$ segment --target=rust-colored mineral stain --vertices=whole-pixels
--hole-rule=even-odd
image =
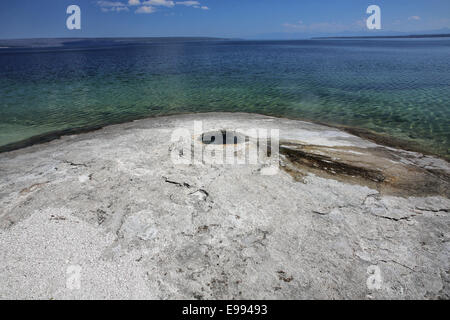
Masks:
[[[381,148],[333,147],[327,147],[311,145],[305,145],[290,141],[280,143],[280,152],[288,163],[281,167],[296,180],[301,181],[308,172],[327,178],[349,183],[364,185],[377,190],[381,193],[402,196],[440,195],[450,197],[450,178],[447,172],[425,169],[416,165],[399,162],[400,157],[393,151]]]

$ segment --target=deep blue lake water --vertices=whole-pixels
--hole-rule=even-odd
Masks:
[[[450,150],[450,39],[367,40],[244,41],[176,41],[151,43],[96,45],[81,43],[59,47],[19,48],[0,48],[0,146],[25,139],[35,135],[62,129],[117,123],[147,116],[162,115],[182,112],[239,111],[305,119],[364,128],[380,133],[419,143],[424,149],[449,157]]]

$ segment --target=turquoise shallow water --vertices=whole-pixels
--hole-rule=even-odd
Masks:
[[[164,42],[149,44],[110,46],[64,46],[56,48],[21,48],[0,49],[0,146],[15,142],[40,134],[57,130],[121,122],[143,117],[184,112],[231,111],[255,112],[272,115],[308,119],[328,123],[360,127],[418,143],[426,150],[450,157],[450,40],[429,40],[335,40]]]

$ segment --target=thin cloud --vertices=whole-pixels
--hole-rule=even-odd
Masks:
[[[127,7],[116,7],[114,8],[116,12],[118,12],[125,11],[125,12],[129,11],[129,8]]]
[[[130,7],[139,7],[133,12],[141,14],[147,14],[156,12],[158,7],[174,8],[176,6],[182,6],[189,7],[197,9],[206,10],[211,10],[208,6],[201,5],[200,1],[184,1],[162,0],[129,0],[125,2],[117,1],[110,1],[105,0],[101,1],[96,1],[97,5],[100,7],[102,12],[113,12],[130,11]]]
[[[162,0],[148,0],[143,2],[143,5],[154,6],[161,6],[170,7],[170,8],[175,6],[175,5],[174,1]]]
[[[407,19],[410,21],[416,21],[421,20],[420,16],[411,16]]]
[[[125,4],[121,2],[107,1],[97,1],[97,4],[101,7],[123,7],[127,6]]]
[[[124,12],[129,11],[129,9],[125,4],[121,2],[109,1],[97,1],[97,4],[101,7],[101,11],[104,12]]]
[[[365,24],[363,20],[358,20],[353,23],[348,25],[339,23],[329,22],[320,22],[308,24],[302,22],[304,21],[299,21],[295,23],[286,23],[281,26],[285,27],[287,32],[303,32],[307,33],[312,32],[335,32],[354,31],[358,31],[364,29]]]
[[[200,6],[200,2],[196,1],[180,1],[175,3],[178,5],[191,6]]]
[[[202,6],[200,2],[196,1],[179,1],[175,3],[178,5],[184,5],[184,6],[196,8],[196,9],[209,10],[209,7],[205,6]]]
[[[150,6],[142,6],[138,8],[135,12],[135,13],[140,14],[148,14],[152,13],[156,11],[155,8],[154,8]]]
[[[125,11],[125,12],[129,11],[129,8],[127,7],[116,7],[106,8],[105,7],[101,8],[101,11],[104,12],[120,12]]]

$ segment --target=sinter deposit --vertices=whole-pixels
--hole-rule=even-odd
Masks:
[[[153,118],[107,127],[97,131],[71,136],[0,155],[0,298],[34,298],[47,299],[70,298],[231,299],[379,299],[392,298],[437,299],[450,297],[450,274],[449,163],[438,158],[379,145],[337,129],[311,123],[250,114],[211,113]],[[214,149],[240,145],[250,148],[265,142],[270,147],[277,142],[269,138],[264,142],[245,136],[220,143],[210,137],[215,134],[255,128],[279,129],[279,170],[267,163],[235,165],[203,163],[175,164],[171,155],[188,156],[183,147],[186,141],[170,141],[175,129],[188,129],[192,134],[193,149],[206,147]],[[203,121],[202,132],[193,134],[194,121]],[[246,149],[240,149],[233,156],[243,159]]]

